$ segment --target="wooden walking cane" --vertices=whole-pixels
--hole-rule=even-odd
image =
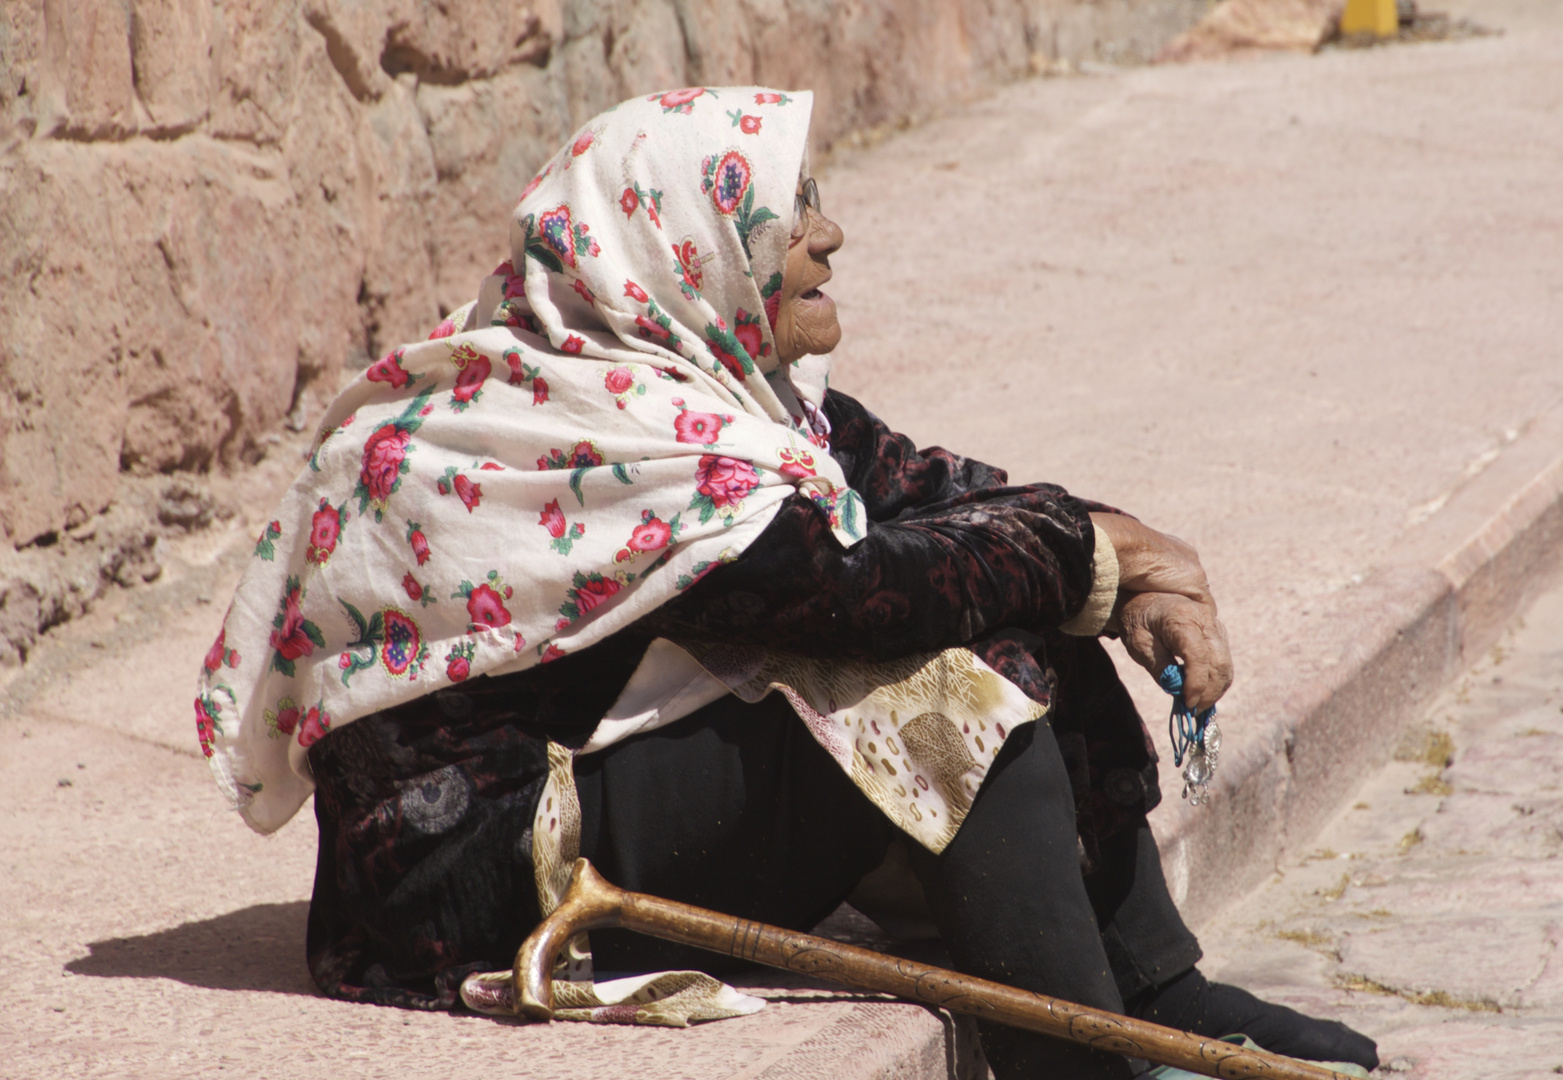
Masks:
[[[1228,1080],[1352,1080],[1319,1065],[1184,1032],[857,947],[618,888],[603,879],[585,858],[576,861],[567,893],[559,907],[530,934],[517,953],[513,974],[517,1014],[540,1020],[552,1019],[552,973],[557,952],[576,934],[615,926],[790,971],[807,974],[860,990],[879,992],[1084,1044],[1091,1047]]]

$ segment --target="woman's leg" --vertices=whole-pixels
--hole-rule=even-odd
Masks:
[[[1185,925],[1168,891],[1161,867],[1159,851],[1148,824],[1142,819],[1139,824],[1098,842],[1098,860],[1083,879],[1120,995],[1126,1002],[1156,986],[1163,985],[1194,967],[1203,955],[1196,938]]]
[[[1211,982],[1194,966],[1201,956],[1198,944],[1181,919],[1167,889],[1155,840],[1146,822],[1101,842],[1099,866],[1084,879],[1128,1014],[1142,1019],[1208,1036],[1244,1033],[1269,1050],[1309,1060],[1354,1062],[1370,1069],[1378,1066],[1374,1041],[1336,1021],[1320,1020],[1262,1000],[1240,988]]]
[[[965,972],[1097,1008],[1121,1012],[1123,1006],[1081,874],[1073,795],[1057,743],[1044,720],[1011,734],[953,842],[938,856],[917,847],[912,858],[937,925],[957,968]],[[1144,1067],[1120,1056],[997,1024],[979,1023],[983,1045],[998,1080],[1023,1077],[1072,1078],[1128,1078]]]
[[[577,760],[576,774],[583,815],[582,851],[607,878],[619,886],[789,928],[809,929],[839,906],[861,878],[881,862],[895,830],[818,744],[779,693],[752,705],[729,696],[676,723]],[[719,974],[746,966],[742,962],[624,931],[592,932],[593,968],[600,973],[690,968]]]

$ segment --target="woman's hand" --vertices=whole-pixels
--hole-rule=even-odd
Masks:
[[[1176,537],[1155,530],[1132,518],[1120,514],[1092,512],[1090,516],[1094,527],[1105,534],[1112,544],[1118,558],[1120,591],[1174,593],[1198,602],[1214,605],[1205,572],[1194,548]]]
[[[1117,630],[1130,656],[1157,677],[1177,657],[1184,664],[1184,701],[1197,713],[1215,704],[1232,684],[1233,674],[1231,655],[1224,629],[1212,604],[1200,603],[1178,594],[1157,592],[1137,592],[1122,597],[1108,628]]]
[[[1103,532],[1114,547],[1119,563],[1119,602],[1107,629],[1119,634],[1131,656],[1156,677],[1176,658],[1185,664],[1184,695],[1187,704],[1198,712],[1215,704],[1231,685],[1233,675],[1230,650],[1203,567],[1194,548],[1178,538],[1156,531],[1125,515],[1091,512],[1092,525]]]

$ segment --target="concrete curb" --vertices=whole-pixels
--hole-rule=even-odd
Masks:
[[[1563,569],[1563,401],[1530,423],[1481,473],[1463,483],[1392,547],[1379,567],[1345,592],[1287,643],[1295,662],[1259,673],[1245,688],[1241,723],[1230,726],[1213,805],[1197,809],[1180,800],[1181,780],[1164,761],[1164,805],[1154,816],[1170,887],[1190,923],[1202,924],[1264,877],[1288,849],[1307,842],[1355,787],[1390,757],[1401,733],[1434,695],[1496,641],[1507,623]],[[829,1031],[830,1074],[839,1078],[959,1078],[986,1075],[972,1041],[950,1023],[935,1029],[919,1006],[875,1003],[859,1005]],[[816,1057],[826,1048],[818,1036],[787,1053],[764,1076],[824,1075]]]
[[[1193,808],[1177,798],[1182,785],[1170,769],[1164,771],[1167,804],[1155,816],[1170,884],[1189,921],[1196,924],[1214,916],[1227,901],[1261,879],[1282,853],[1311,837],[1350,791],[1390,756],[1401,732],[1432,696],[1494,643],[1505,626],[1563,567],[1563,406],[1561,401],[1535,419],[1483,471],[1453,491],[1436,511],[1391,548],[1381,565],[1287,642],[1292,659],[1285,668],[1263,671],[1245,687],[1243,720],[1224,753],[1215,808]]]

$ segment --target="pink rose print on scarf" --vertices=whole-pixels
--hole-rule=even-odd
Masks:
[[[456,328],[452,318],[447,317],[429,334],[427,340],[437,340],[452,336],[456,333]]]
[[[255,546],[254,555],[265,561],[274,561],[275,555],[275,541],[283,534],[279,521],[273,520],[263,530]]]
[[[573,576],[571,588],[566,592],[566,599],[559,609],[561,619],[559,624],[561,628],[582,618],[614,596],[622,589],[624,582],[615,577],[607,577],[596,571],[585,573],[578,571]]]
[[[577,279],[573,283],[572,287],[583,300],[591,306],[595,306],[595,296],[582,280]]]
[[[204,666],[207,672],[215,673],[224,665],[233,668],[238,667],[241,661],[237,650],[228,649],[225,644],[226,627],[219,631],[218,637],[206,655],[204,662]]]
[[[211,695],[204,694],[194,699],[194,707],[198,739],[204,757],[212,757],[214,752],[212,746],[216,736],[222,733],[221,725],[217,718],[217,707]]]
[[[696,473],[697,489],[688,509],[700,511],[700,524],[708,523],[713,516],[721,515],[726,526],[731,526],[742,506],[743,499],[759,485],[759,478],[751,462],[719,455],[703,455],[698,461]]]
[[[539,649],[540,662],[545,664],[562,658],[567,654],[555,644],[549,644],[544,648]]]
[[[642,396],[647,392],[645,384],[637,382],[632,368],[625,364],[612,369],[605,375],[604,382],[605,388],[615,396],[616,407],[621,410],[625,409],[629,401],[638,396]]]
[[[325,736],[331,727],[331,718],[324,708],[312,705],[306,712],[298,729],[297,741],[301,747],[307,748]]]
[[[275,710],[263,710],[263,719],[267,726],[269,738],[287,738],[295,732],[302,715],[302,709],[289,697],[283,697],[278,702]]]
[[[665,521],[656,517],[651,509],[642,510],[642,522],[635,526],[628,541],[615,555],[615,562],[627,562],[642,553],[661,550],[678,541],[681,530],[681,514],[675,514],[671,520]]]
[[[511,614],[503,603],[513,595],[513,588],[503,583],[497,570],[489,570],[486,581],[476,585],[464,579],[451,599],[465,599],[469,620],[468,633],[484,629],[495,629],[510,624]]]
[[[279,610],[273,621],[274,628],[268,641],[274,652],[271,667],[287,677],[295,677],[295,660],[312,655],[315,647],[325,648],[324,638],[317,626],[303,617],[301,609],[302,591],[299,577],[291,576],[286,581],[285,592],[279,604]]]
[[[579,257],[597,257],[601,250],[597,241],[589,235],[589,225],[574,222],[568,204],[562,204],[535,217],[527,215],[523,220],[525,234],[524,249],[527,256],[535,259],[555,273],[561,273],[566,268],[577,269]]]
[[[773,92],[762,92],[756,94],[754,99],[756,105],[765,105],[769,104],[784,105],[790,103],[792,99],[785,94]]]
[[[551,537],[550,547],[561,555],[570,555],[574,542],[584,535],[585,525],[579,522],[568,524],[556,498],[546,504],[541,512],[538,524],[546,528]]]
[[[719,317],[716,322],[705,327],[706,343],[718,362],[734,377],[741,382],[755,371],[753,360],[733,332],[728,329],[725,321]]]
[[[319,508],[313,513],[310,537],[305,556],[307,561],[317,566],[324,566],[337,546],[342,527],[349,516],[344,505],[341,509],[330,506],[328,499],[322,498],[319,503]]]
[[[729,110],[727,114],[733,122],[733,126],[738,127],[744,134],[755,135],[760,132],[762,121],[760,117],[749,115],[744,115],[741,110]]]
[[[406,458],[406,448],[411,441],[411,432],[387,423],[364,443],[364,467],[359,482],[368,490],[370,502],[385,503],[399,485],[403,462]]]
[[[369,381],[387,383],[393,390],[399,390],[423,377],[407,373],[401,365],[405,355],[405,349],[398,349],[373,364],[366,370],[366,376]]]
[[[452,683],[464,682],[470,675],[471,665],[475,649],[473,642],[463,642],[454,646],[448,653],[446,657],[446,675]]]
[[[440,495],[456,494],[471,514],[481,503],[481,485],[472,481],[453,466],[449,466],[442,477],[436,481],[436,487]]]
[[[782,448],[777,452],[781,462],[778,471],[782,474],[796,480],[806,479],[817,475],[816,461],[812,453],[804,449]]]
[[[420,567],[427,563],[431,555],[430,546],[420,524],[409,519],[407,523],[406,537]]]
[[[648,315],[637,314],[635,320],[640,336],[677,353],[682,349],[682,341],[672,330],[671,317],[662,311],[654,299],[648,302]]]
[[[410,471],[410,464],[404,459],[412,451],[411,436],[422,424],[424,408],[432,393],[432,387],[425,387],[400,415],[374,432],[365,443],[358,484],[352,494],[360,500],[359,513],[363,515],[372,504],[376,523],[380,522],[391,496],[399,489],[402,475]]]
[[[588,129],[581,133],[573,143],[571,149],[571,159],[578,158],[587,152],[596,142],[596,133]],[[566,162],[566,168],[569,167],[570,162]]]
[[[695,100],[707,94],[714,98],[718,97],[717,92],[702,88],[687,88],[667,92],[661,95],[651,94],[646,101],[659,101],[665,113],[692,114]]]
[[[674,398],[671,403],[681,411],[673,420],[677,442],[708,445],[719,440],[721,431],[724,426],[733,422],[734,417],[731,415],[692,411],[687,408],[682,398]]]
[[[780,216],[767,207],[754,205],[753,169],[747,158],[737,150],[729,150],[719,156],[713,155],[706,157],[702,164],[702,191],[708,193],[716,210],[722,215],[735,218],[735,223],[746,257],[752,258],[750,239],[753,232],[768,222],[778,220]]]
[[[752,360],[758,360],[769,355],[771,348],[764,340],[760,316],[746,311],[740,307],[736,313],[736,325],[733,331],[734,336]]]
[[[547,383],[541,376],[533,378],[533,406],[545,403],[549,400],[549,388]]]
[[[581,353],[584,345],[584,340],[576,334],[569,334],[559,348],[564,352],[569,354],[578,355]]]
[[[454,411],[461,413],[481,397],[484,383],[491,373],[492,368],[490,360],[469,343],[465,343],[452,352],[450,359],[458,370],[450,404]]]
[[[645,303],[649,298],[648,294],[637,284],[633,281],[627,279],[625,284],[624,295],[634,299],[638,302]]]

